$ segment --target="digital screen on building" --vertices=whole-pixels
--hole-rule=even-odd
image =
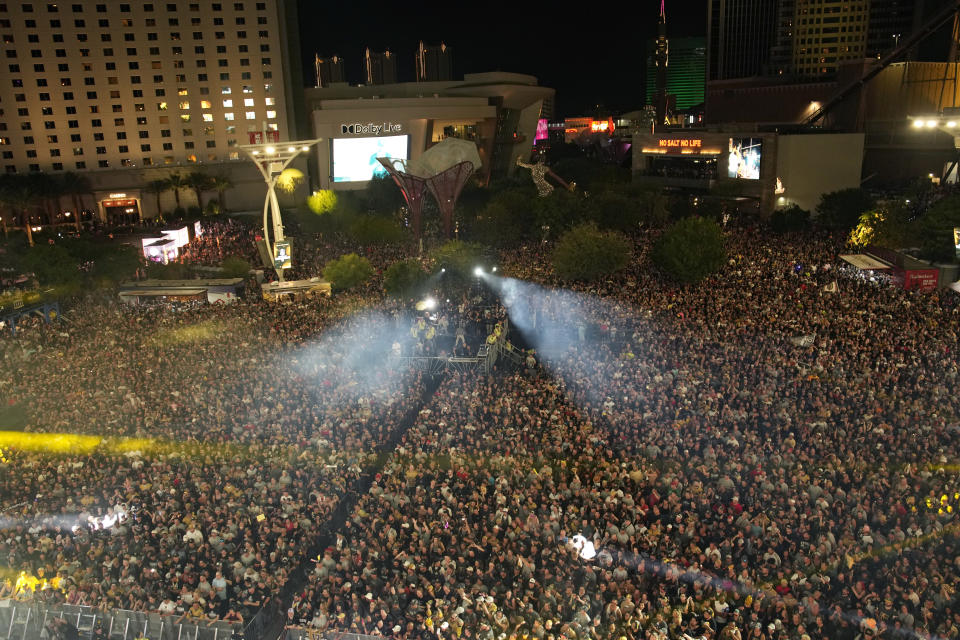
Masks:
[[[535,142],[548,139],[549,135],[548,130],[548,123],[547,119],[540,118],[538,121],[535,138]]]
[[[383,157],[404,160],[408,159],[408,135],[352,138],[334,138],[332,148],[333,182],[342,182],[368,181],[376,175],[386,173],[383,167],[376,158]]]
[[[762,138],[729,138],[728,177],[732,178],[756,180],[760,178],[760,166],[762,154]]]
[[[274,244],[274,269],[289,269],[292,265],[291,246],[289,240],[282,240],[284,241],[279,241]]]

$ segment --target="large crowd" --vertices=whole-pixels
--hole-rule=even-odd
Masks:
[[[500,366],[492,373],[449,374],[421,405],[424,378],[375,359],[377,347],[419,335],[419,320],[400,322],[401,310],[370,292],[287,306],[255,302],[181,310],[125,309],[94,300],[70,313],[70,324],[31,328],[0,341],[2,398],[30,406],[29,432],[107,436],[90,452],[4,447],[0,473],[0,553],[11,572],[58,579],[43,597],[196,617],[248,618],[287,582],[294,567],[308,566],[308,580],[283,607],[294,626],[406,638],[686,640],[790,640],[892,638],[960,638],[960,578],[957,379],[958,301],[954,293],[910,293],[837,262],[841,247],[828,237],[774,238],[755,228],[728,232],[728,265],[696,287],[672,288],[651,271],[642,238],[630,268],[610,281],[558,291],[542,245],[504,253],[501,271],[532,285],[485,315],[454,302],[423,323],[513,315],[524,318],[514,339],[536,349],[536,366]],[[415,413],[415,419],[383,462],[371,454]],[[330,514],[345,498],[352,506],[345,526],[328,531]],[[110,528],[71,527],[119,513],[125,516]],[[374,473],[369,491],[351,497],[357,478]],[[327,534],[331,544],[315,556],[306,550]]]

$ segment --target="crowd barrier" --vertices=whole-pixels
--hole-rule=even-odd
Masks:
[[[61,618],[77,630],[79,638],[86,640],[94,637],[94,631],[99,625],[103,630],[103,637],[113,640],[135,640],[142,637],[151,640],[228,640],[234,637],[242,637],[246,640],[260,640],[263,629],[261,614],[256,615],[246,629],[243,624],[221,621],[191,620],[173,616],[124,610],[103,611],[89,606],[58,604],[29,603],[12,600],[0,600],[0,640],[29,640],[47,636],[43,630],[53,619]],[[255,625],[259,617],[261,624]]]

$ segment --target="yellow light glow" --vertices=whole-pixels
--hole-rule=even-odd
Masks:
[[[926,127],[928,128],[932,128],[936,127],[937,123],[937,121],[933,120],[927,120],[926,123]]]
[[[265,152],[268,154],[273,154],[277,151],[276,150],[273,146],[269,146],[265,148]]]
[[[288,153],[292,153],[296,152],[296,148],[292,146],[288,147]]]
[[[956,122],[954,121],[949,121],[945,124],[948,128],[952,128],[956,127]]]
[[[304,152],[305,152],[309,150],[309,146],[307,145],[305,145],[300,149]]]
[[[919,119],[915,119],[914,121],[913,119],[913,126],[916,128],[921,128],[925,125],[923,121]]]

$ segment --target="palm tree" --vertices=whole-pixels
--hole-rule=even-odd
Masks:
[[[63,193],[62,185],[56,176],[40,172],[28,174],[26,179],[28,184],[34,191],[45,215],[49,225],[54,226],[58,223],[57,219],[60,208],[60,198]]]
[[[171,189],[174,193],[175,200],[177,209],[181,209],[180,192],[181,189],[188,187],[187,181],[183,175],[177,172],[172,172],[166,180],[169,189]]]
[[[229,176],[225,174],[217,174],[219,175],[213,176],[210,188],[217,191],[219,204],[222,212],[226,212],[227,210],[225,202],[225,193],[227,189],[233,188],[234,184]]]
[[[213,181],[212,176],[200,170],[189,173],[184,181],[186,185],[195,191],[197,199],[197,205],[203,212],[203,206],[202,197],[203,191],[209,190]]]
[[[155,194],[157,214],[158,218],[162,216],[161,195],[171,188],[168,181],[164,179],[158,179],[146,183],[143,188],[148,193]]]
[[[69,171],[60,175],[60,180],[63,190],[64,195],[70,195],[73,205],[74,224],[77,232],[80,232],[81,228],[83,204],[82,195],[92,192],[92,187],[89,178],[83,175]]]
[[[4,176],[3,183],[0,187],[0,197],[7,206],[14,212],[14,216],[20,218],[26,231],[29,245],[33,248],[34,244],[32,233],[32,219],[31,208],[37,203],[38,195],[32,186],[28,177],[16,175]]]

